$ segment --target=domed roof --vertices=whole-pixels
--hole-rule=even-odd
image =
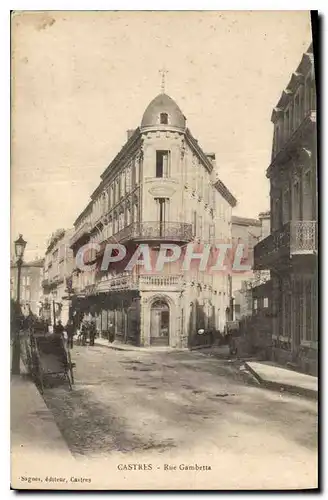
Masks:
[[[186,125],[186,120],[182,112],[178,106],[173,99],[164,93],[161,93],[150,102],[144,113],[141,124],[141,127],[148,127],[157,126],[161,124],[167,124],[167,125],[184,129]],[[161,121],[161,114],[167,114],[167,123],[165,123],[165,116],[163,121]]]

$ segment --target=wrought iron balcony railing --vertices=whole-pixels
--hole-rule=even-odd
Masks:
[[[192,225],[188,223],[172,222],[135,222],[124,228],[112,236],[108,241],[114,241],[121,242],[129,240],[140,240],[145,241],[150,240],[159,241],[164,240],[186,242],[193,240],[192,229]]]
[[[90,233],[91,229],[91,223],[89,222],[85,222],[73,235],[70,240],[70,247],[71,247],[84,236],[88,235]]]
[[[317,249],[317,225],[316,221],[296,221],[291,223],[290,232],[290,250],[291,254],[309,254],[316,253]]]
[[[120,290],[133,289],[137,288],[138,281],[136,276],[132,275],[133,274],[127,272],[123,272],[123,273],[110,277],[97,283],[96,288],[96,292],[106,292],[112,290]]]
[[[276,261],[282,258],[300,254],[315,254],[317,250],[317,221],[290,221],[284,225],[281,229],[275,231],[266,238],[258,243],[254,248],[254,269],[268,269]]]

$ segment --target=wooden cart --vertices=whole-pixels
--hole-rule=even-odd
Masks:
[[[68,383],[70,391],[74,382],[73,368],[75,365],[71,359],[70,352],[66,347],[64,338],[60,335],[43,333],[32,331],[23,337],[22,358],[29,373],[35,382],[41,393],[43,393],[47,380],[54,376],[62,375],[64,380]]]

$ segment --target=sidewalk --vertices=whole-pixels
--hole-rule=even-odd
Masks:
[[[10,424],[11,426],[11,447],[12,487],[16,488],[25,487],[17,480],[29,467],[35,468],[35,472],[39,472],[41,465],[60,463],[67,460],[71,462],[73,458],[64,439],[57,426],[53,416],[33,382],[27,378],[27,376],[23,365],[21,375],[12,376],[11,381],[11,390],[10,394],[11,406]]]
[[[260,383],[262,385],[267,388],[277,390],[284,390],[291,393],[305,396],[316,400],[318,396],[318,381],[317,377],[301,373],[273,365],[269,363],[251,362],[244,362],[246,368]]]
[[[111,343],[106,339],[101,338],[97,338],[95,341],[95,345],[103,346],[115,350],[123,351],[150,352],[171,352],[186,351],[186,349],[175,348],[168,346],[151,346],[151,348],[147,347],[133,346],[135,345],[120,343],[122,342],[115,341]]]

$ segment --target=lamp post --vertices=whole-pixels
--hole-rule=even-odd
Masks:
[[[21,270],[25,248],[27,243],[20,234],[18,239],[14,242],[15,248],[15,254],[17,261],[17,295],[16,300],[17,306],[17,310],[21,314],[20,305],[20,294],[21,274]],[[17,320],[15,327],[12,358],[12,374],[19,375],[20,373],[20,330],[19,325]]]

